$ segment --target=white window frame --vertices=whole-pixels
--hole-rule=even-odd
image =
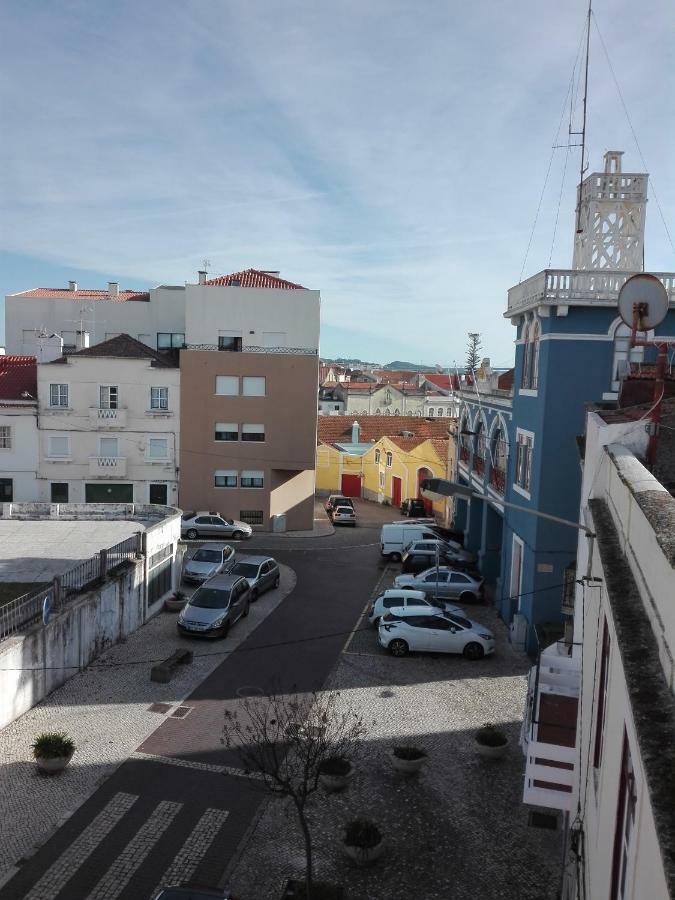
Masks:
[[[381,459],[381,452],[379,448],[378,447],[375,451],[374,456],[374,460],[376,464],[379,464]]]
[[[386,471],[382,470],[379,473],[379,487],[381,491],[383,491],[385,487],[385,472]]]
[[[0,425],[0,450],[12,450],[12,425]]]
[[[514,476],[512,486],[514,491],[530,501],[531,498],[533,453],[535,442],[535,437],[534,432],[517,427],[515,445]],[[519,447],[527,444],[529,440],[529,457],[527,465],[527,486],[519,483],[520,473],[520,458]]]
[[[50,408],[61,409],[69,408],[69,383],[50,383],[49,388],[49,404]],[[54,389],[56,389],[58,402],[54,403]],[[65,398],[65,403],[60,401]]]
[[[70,459],[71,453],[70,438],[66,435],[48,435],[47,450],[47,459],[64,460]],[[55,440],[60,441],[65,441],[66,448],[66,452],[62,454],[53,453],[53,443]]]
[[[214,392],[216,396],[239,396],[241,392],[240,381],[239,376],[227,375],[216,375],[215,378]],[[221,385],[223,388],[226,384],[231,387],[236,387],[236,390],[219,390],[219,380],[222,380]]]
[[[240,472],[240,487],[246,489],[254,489],[256,490],[264,488],[264,471],[260,470],[244,470]],[[258,480],[262,482],[261,484],[253,484],[249,485],[243,484],[244,480]]]
[[[266,376],[242,376],[242,386],[241,390],[242,396],[261,397],[267,396],[266,391]],[[259,388],[262,381],[262,393],[258,390],[251,390],[254,384],[254,382]]]
[[[386,463],[385,463],[387,468],[392,468],[393,464],[393,455],[392,451],[387,451],[386,454],[385,459]]]
[[[151,435],[147,439],[147,443],[146,456],[149,461],[166,461],[170,458],[169,447],[169,440],[168,436]],[[156,456],[152,454],[150,449],[153,442],[157,442],[159,441],[163,442],[165,451],[163,456]]]
[[[119,459],[119,438],[115,436],[105,435],[98,437],[98,458],[102,458]],[[116,441],[116,451],[114,454],[102,452],[102,446],[104,441]]]
[[[168,386],[151,386],[150,391],[150,411],[168,411],[169,407],[169,390]]]
[[[237,487],[238,481],[238,474],[237,470],[216,470],[214,473],[214,487],[217,489],[232,489]],[[229,484],[217,484],[217,478],[231,479],[235,483]]]
[[[99,409],[119,409],[119,386],[114,384],[99,384]],[[104,401],[104,394],[107,390],[107,399]],[[114,391],[114,405],[112,405],[113,399],[112,392]]]

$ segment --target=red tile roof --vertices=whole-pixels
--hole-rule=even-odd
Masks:
[[[454,390],[458,389],[458,383],[459,383],[457,375],[453,375],[442,373],[424,373],[425,380],[431,384],[442,390]]]
[[[376,441],[385,436],[405,440],[412,440],[415,446],[428,438],[443,439],[447,438],[449,427],[453,419],[426,419],[415,416],[389,416],[363,415],[353,416],[348,414],[343,416],[318,416],[318,439],[321,444],[351,443],[353,421],[358,421],[360,428],[359,440],[363,443]],[[414,438],[403,438],[400,433],[404,431],[412,432]]]
[[[514,380],[514,369],[511,369],[498,376],[497,385],[498,389],[503,390],[509,390],[513,388]]]
[[[17,401],[31,399],[22,397],[23,391],[31,394],[33,398],[37,398],[37,365],[35,356],[12,356],[0,355],[0,400],[8,400]]]
[[[302,285],[296,284],[281,278],[272,273],[251,268],[243,271],[224,276],[219,276],[205,281],[206,285],[217,286],[235,286],[249,288],[270,288],[290,290],[299,289],[304,289]]]
[[[116,302],[137,301],[149,301],[149,293],[128,290],[120,292],[116,295],[111,295],[108,290],[88,289],[71,290],[67,288],[37,288],[12,295],[24,298],[44,298],[74,300],[111,300]]]
[[[121,334],[107,340],[75,352],[69,354],[51,362],[55,364],[66,363],[69,359],[82,357],[103,358],[145,359],[152,361],[150,366],[161,368],[176,368],[178,364],[175,354],[165,354],[158,352],[127,334]]]

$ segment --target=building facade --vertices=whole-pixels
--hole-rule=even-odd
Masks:
[[[37,397],[37,368],[35,356],[14,356],[0,355],[0,502],[34,501],[38,499],[38,483],[37,478],[38,462]]]
[[[38,367],[37,390],[39,401],[39,424],[38,499],[55,503],[94,502],[153,503],[171,506],[177,504],[180,403],[180,372],[174,362],[127,335],[121,335]]]

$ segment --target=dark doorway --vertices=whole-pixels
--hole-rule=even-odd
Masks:
[[[150,484],[149,495],[149,501],[151,504],[168,505],[168,486],[165,484]]]
[[[69,503],[69,487],[68,483],[51,483],[51,503]]]
[[[103,503],[107,502],[122,503],[133,503],[133,484],[116,484],[94,483],[85,485],[85,501],[88,503]]]
[[[0,478],[0,502],[13,502],[13,480],[6,478]]]

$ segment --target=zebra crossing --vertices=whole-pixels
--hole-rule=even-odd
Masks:
[[[104,846],[116,827],[124,827],[124,820],[139,799],[139,795],[120,791],[113,795],[86,828],[52,864],[24,896],[24,900],[53,900],[64,890],[64,896],[75,897],[68,884],[98,849]],[[130,884],[135,875],[172,825],[176,823],[185,804],[161,799],[154,807],[148,816],[129,838],[121,851],[115,855],[109,866],[86,896],[86,900],[116,900]],[[147,900],[153,900],[161,888],[190,881],[228,818],[228,811],[209,807],[204,810],[188,834],[180,849],[157,881],[155,889],[147,893]],[[146,894],[133,894],[142,899]]]

